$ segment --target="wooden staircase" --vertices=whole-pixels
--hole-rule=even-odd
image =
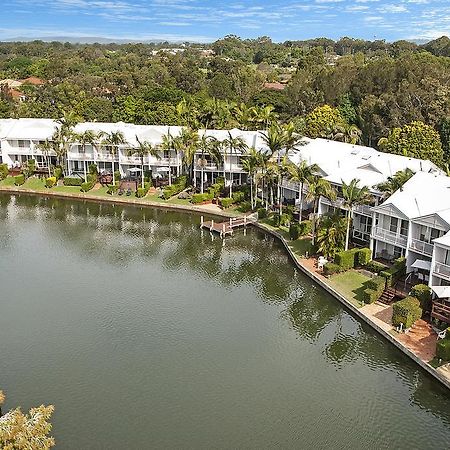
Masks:
[[[381,296],[378,301],[384,304],[389,305],[391,304],[396,296],[396,290],[393,288],[386,288],[383,292]]]

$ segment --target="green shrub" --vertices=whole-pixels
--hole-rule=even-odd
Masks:
[[[245,193],[241,191],[237,191],[232,193],[232,197],[234,201],[234,203],[239,203],[245,200]]]
[[[25,182],[25,175],[23,174],[21,174],[14,177],[14,184],[17,186],[23,185]]]
[[[380,276],[377,276],[364,283],[365,288],[362,294],[362,298],[365,303],[370,304],[376,302],[381,296],[385,288],[386,279]]]
[[[300,236],[300,225],[297,223],[291,223],[289,229],[289,235],[291,240],[297,240]]]
[[[383,271],[386,270],[387,270],[388,267],[384,264],[373,260],[366,264],[365,269],[371,272],[378,274]]]
[[[252,210],[251,202],[249,201],[244,201],[240,203],[237,209],[240,212],[244,213],[248,212]]]
[[[405,328],[410,328],[416,321],[422,317],[422,311],[419,300],[413,297],[406,297],[406,298],[397,302],[393,306],[393,311],[392,322],[394,326],[398,326],[402,323]]]
[[[34,174],[36,169],[36,161],[33,159],[29,159],[28,161],[27,159],[25,170],[24,168],[23,172],[26,178],[28,178]]]
[[[330,262],[329,262],[324,265],[323,270],[324,275],[330,276],[336,273],[340,273],[342,270],[340,266],[334,263]]]
[[[45,185],[45,187],[50,188],[54,187],[57,183],[57,179],[54,175],[53,177],[50,177],[46,178]]]
[[[361,248],[356,251],[356,261],[358,266],[365,266],[371,261],[372,257],[372,251],[368,248]]]
[[[53,177],[54,177],[58,180],[62,178],[63,172],[61,167],[58,166],[54,168],[53,173]]]
[[[300,225],[300,229],[299,230],[300,236],[304,236],[309,235],[312,231],[312,222],[308,220],[304,220],[298,225]]]
[[[272,226],[277,227],[280,225],[280,217],[278,213],[271,213],[269,217],[270,223]]]
[[[201,194],[196,194],[192,195],[191,202],[191,203],[195,204],[199,204],[204,202],[209,201],[213,199],[212,195],[208,193],[205,193]]]
[[[362,293],[362,301],[366,304],[370,304],[374,303],[380,298],[380,294],[375,290],[371,289],[365,289]]]
[[[259,221],[260,220],[266,218],[268,215],[267,210],[264,208],[258,208],[257,212]]]
[[[148,188],[145,188],[139,187],[136,192],[136,197],[138,198],[142,198],[146,196],[148,192]]]
[[[98,175],[98,168],[96,164],[95,163],[91,163],[88,168],[88,171],[91,175],[92,174]]]
[[[372,278],[366,282],[364,284],[367,289],[371,289],[377,291],[381,291],[381,293],[384,291],[385,287],[385,282],[386,282],[385,278],[384,278],[380,276],[375,276],[377,277]]]
[[[94,181],[88,181],[81,184],[81,191],[83,192],[87,192],[91,190],[94,187],[95,183]]]
[[[340,266],[344,271],[355,267],[355,259],[356,253],[355,248],[351,250],[343,251],[336,253],[334,260],[334,262]]]
[[[83,179],[79,177],[64,177],[63,184],[66,186],[81,186],[82,182],[83,184]]]
[[[441,339],[437,341],[436,348],[436,356],[441,359],[445,361],[450,361],[450,339]],[[448,334],[449,336],[450,332],[448,329],[447,332],[447,336]]]
[[[410,293],[411,296],[416,298],[419,300],[421,307],[424,311],[428,311],[431,310],[431,295],[432,297],[431,289],[430,287],[424,284],[418,284],[414,286],[413,286]]]
[[[229,208],[234,202],[234,199],[232,198],[222,198],[224,199],[220,199],[220,205],[225,209]]]
[[[170,186],[166,186],[163,190],[161,197],[162,198],[166,200],[178,194],[186,188],[187,182],[187,177],[185,176],[181,176]]]
[[[0,180],[4,180],[7,176],[9,172],[9,170],[7,164],[0,164]]]
[[[119,187],[116,183],[116,185],[108,185],[107,194],[114,195],[116,193],[117,193]]]
[[[118,170],[114,171],[114,178],[116,182],[121,180],[122,177],[120,172],[121,171]]]
[[[287,213],[283,213],[280,218],[280,225],[283,226],[289,226],[292,220],[292,216],[291,215]]]

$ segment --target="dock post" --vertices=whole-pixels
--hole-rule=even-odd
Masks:
[[[202,214],[201,219],[201,228],[203,228],[204,218]]]
[[[222,226],[222,235],[225,236],[225,223],[223,223]]]
[[[244,216],[244,227],[246,227],[247,216]]]
[[[230,216],[229,220],[230,228],[232,227],[232,219]]]
[[[213,230],[214,228],[214,220],[211,220],[211,225],[210,230]]]

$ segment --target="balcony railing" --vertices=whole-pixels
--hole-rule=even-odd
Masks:
[[[354,208],[354,212],[357,213],[362,214],[367,216],[372,217],[373,214],[372,209],[373,207],[369,205],[356,205]]]
[[[117,154],[113,156],[112,154],[104,153],[97,153],[96,159],[98,160],[105,161],[118,161],[119,159],[118,155]]]
[[[450,266],[439,262],[436,262],[434,268],[434,272],[439,275],[448,279],[450,279]]]
[[[398,246],[406,248],[407,244],[407,236],[391,232],[392,231],[379,227],[372,227],[372,237],[375,239],[381,240],[388,243]]]
[[[433,245],[429,243],[422,241],[418,239],[412,239],[410,244],[410,248],[415,251],[423,254],[428,256],[432,256],[433,252]]]

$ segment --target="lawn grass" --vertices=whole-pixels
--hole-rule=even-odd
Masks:
[[[0,185],[3,186],[14,186],[14,177],[9,176],[4,179],[5,180],[0,181]]]
[[[29,177],[21,187],[26,189],[41,190],[45,190],[45,183],[44,179],[32,177]]]
[[[363,299],[362,295],[365,288],[364,283],[371,279],[370,277],[356,270],[350,270],[345,272],[332,275],[329,279],[330,284],[356,306],[359,307],[363,306]]]

